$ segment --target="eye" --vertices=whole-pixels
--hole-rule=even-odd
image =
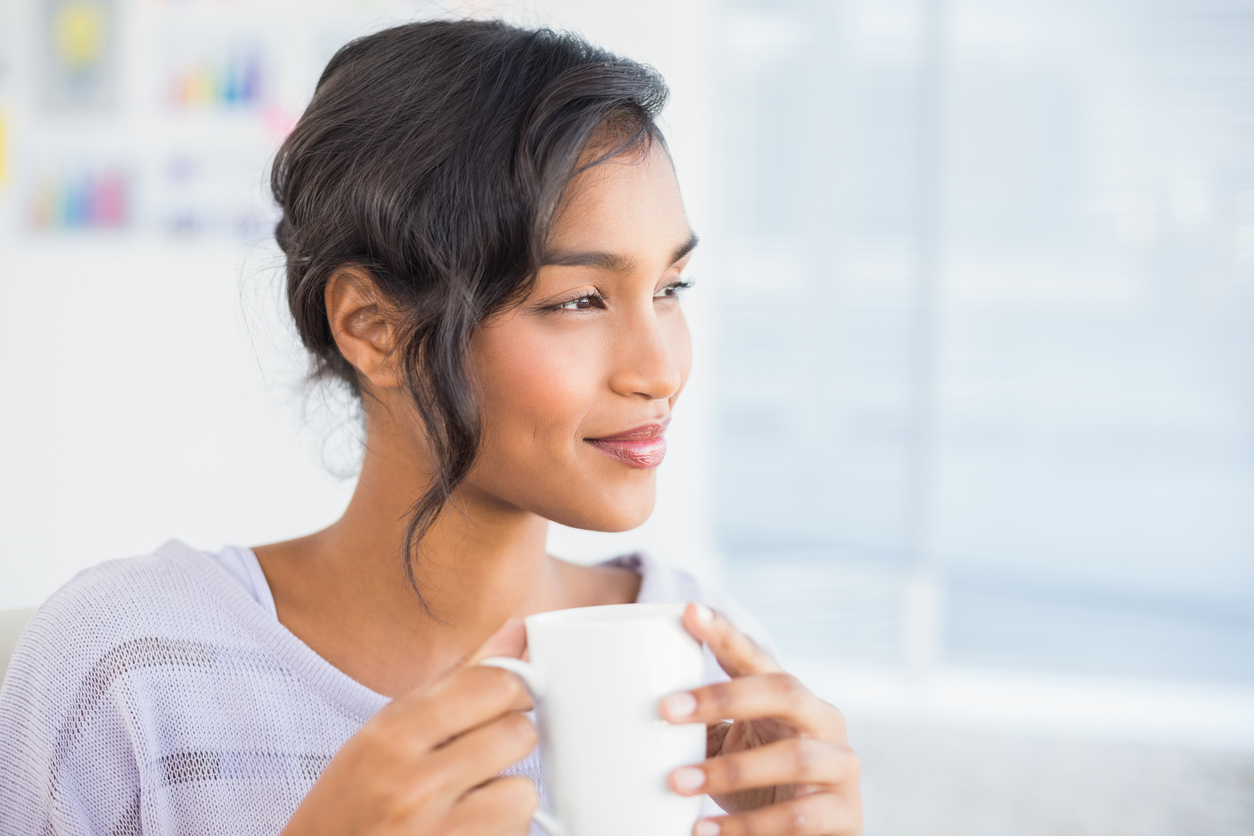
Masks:
[[[664,287],[657,292],[654,297],[656,299],[675,299],[680,297],[684,291],[692,287],[694,282],[690,280],[682,280],[670,284]]]
[[[554,310],[584,311],[593,309],[597,307],[603,307],[604,299],[598,294],[588,294],[567,301],[554,306]]]

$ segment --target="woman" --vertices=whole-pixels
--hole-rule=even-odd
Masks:
[[[318,377],[346,384],[362,401],[367,438],[359,482],[343,518],[316,534],[287,542],[205,555],[174,540],[149,557],[109,563],[83,573],[42,607],[22,640],[0,699],[0,833],[522,834],[539,800],[529,698],[511,673],[473,664],[487,655],[522,655],[525,639],[519,618],[536,612],[589,605],[710,598],[687,577],[638,556],[585,568],[545,554],[547,521],[596,530],[628,530],[649,517],[672,410],[688,376],[691,346],[678,298],[696,237],[688,225],[672,167],[654,119],[667,94],[656,73],[567,36],[486,22],[435,22],[401,26],[354,41],[333,57],[305,114],[278,154],[271,184],[283,214],[276,233],[286,255],[289,305]],[[708,760],[674,771],[670,785],[684,795],[707,793],[730,814],[699,820],[695,834],[853,834],[861,831],[857,760],[846,744],[841,715],[784,673],[726,617],[697,602],[684,613],[686,629],[709,646],[727,680],[668,697],[659,709],[667,720],[708,723]]]

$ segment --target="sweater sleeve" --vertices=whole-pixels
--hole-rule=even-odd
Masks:
[[[139,818],[139,771],[124,702],[114,687],[117,672],[111,669],[107,625],[100,622],[109,615],[85,606],[84,595],[72,584],[51,598],[34,616],[21,637],[0,690],[0,832],[8,836],[87,836],[97,834],[136,836],[142,831]]]

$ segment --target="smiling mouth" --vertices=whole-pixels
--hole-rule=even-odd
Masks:
[[[612,436],[584,439],[603,452],[627,466],[639,469],[649,469],[660,465],[666,453],[666,442],[664,434],[670,419],[651,423]]]

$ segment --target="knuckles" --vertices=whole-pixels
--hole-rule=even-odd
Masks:
[[[849,779],[856,781],[860,780],[861,774],[861,758],[851,749],[846,748],[844,751],[845,772]]]
[[[389,763],[399,766],[406,765],[425,752],[425,747],[417,745],[413,735],[408,733],[393,715],[380,721],[371,722],[361,729],[355,737],[355,743],[371,762],[377,763]]]
[[[539,800],[536,788],[532,780],[519,776],[513,776],[500,779],[503,783],[502,792],[502,806],[505,813],[513,820],[527,821],[539,806]]]
[[[795,834],[828,833],[838,817],[831,796],[826,794],[817,794],[804,797],[792,802],[783,826],[785,834]]]
[[[472,673],[480,680],[474,684],[484,691],[494,706],[511,706],[521,701],[527,694],[525,686],[521,679],[516,675],[501,668],[486,666],[480,666],[467,670],[468,675]]]
[[[387,798],[376,801],[374,808],[387,811],[387,818],[394,828],[398,830],[415,821],[421,820],[428,811],[431,803],[431,793],[429,787],[433,782],[429,776],[413,776],[405,794],[396,793]]]
[[[830,729],[829,733],[832,740],[836,741],[843,742],[847,739],[847,725],[845,715],[839,708],[826,702],[822,702],[828,717],[828,722]]]
[[[790,708],[795,709],[800,707],[811,698],[811,693],[796,676],[788,673],[770,674],[774,692],[783,704]]]
[[[747,698],[751,689],[769,698],[771,702],[787,713],[798,714],[812,702],[817,699],[807,687],[794,675],[781,672],[760,675],[759,677],[745,678],[708,686],[696,692],[699,703],[699,713],[707,717],[733,717],[741,698],[737,696],[742,692]]]
[[[510,776],[495,779],[480,789],[468,795],[464,803],[475,809],[474,814],[463,818],[461,827],[451,832],[459,836],[482,836],[485,825],[491,827],[491,833],[513,832],[514,827],[524,831],[532,815],[539,806],[539,800],[534,784],[522,776]]]
[[[734,823],[734,827],[724,827],[725,832],[739,836],[809,836],[813,834],[824,834],[847,833],[839,800],[829,793],[820,793],[806,796],[787,802],[787,806],[773,810],[767,808],[751,813],[729,817],[727,824]]]
[[[718,772],[717,776],[710,776],[707,780],[729,790],[740,789],[743,781],[743,770],[738,758],[733,756],[714,760],[707,765],[707,771],[712,767]]]
[[[514,713],[504,716],[500,722],[503,734],[508,738],[510,742],[526,752],[530,752],[538,742],[539,737],[536,727],[524,714]]]
[[[792,770],[796,782],[807,783],[815,783],[823,779],[820,767],[823,753],[819,748],[823,744],[808,738],[794,738],[789,741],[791,750]]]
[[[730,715],[735,700],[730,683],[721,683],[709,687],[705,690],[702,708],[708,712],[721,717],[726,717]]]
[[[785,833],[798,834],[804,833],[808,819],[806,805],[796,805],[790,812],[785,824]]]

